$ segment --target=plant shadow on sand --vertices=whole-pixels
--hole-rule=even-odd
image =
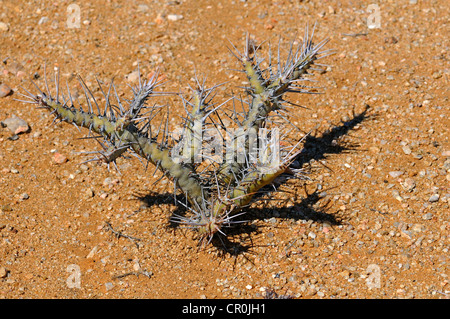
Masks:
[[[264,220],[269,218],[297,220],[311,220],[317,222],[325,222],[331,225],[340,225],[341,221],[333,214],[328,212],[327,203],[320,202],[326,195],[326,190],[315,191],[308,193],[305,186],[306,197],[288,207],[279,205],[275,208],[268,207],[260,208],[249,207],[245,208],[245,214],[242,219],[247,223],[238,223],[224,229],[227,236],[220,234],[211,240],[211,244],[221,253],[236,256],[245,253],[251,253],[251,248],[255,246],[251,237],[260,234],[263,227],[257,226],[251,221],[258,220]],[[359,144],[343,141],[342,137],[346,136],[359,124],[376,116],[367,114],[370,108],[367,104],[365,108],[360,114],[354,114],[352,118],[332,127],[323,133],[309,134],[306,138],[301,152],[296,159],[296,165],[302,167],[312,162],[322,160],[331,154],[339,154],[352,151],[357,151]],[[136,194],[136,198],[143,202],[146,206],[174,204],[174,196],[171,192],[163,194],[152,192],[147,194]],[[274,191],[273,186],[266,186],[255,197],[256,201],[270,200],[263,195]],[[171,213],[172,216],[185,214],[186,209],[179,204]],[[169,227],[177,228],[180,224],[170,221]],[[177,200],[185,201],[184,195],[177,195]]]

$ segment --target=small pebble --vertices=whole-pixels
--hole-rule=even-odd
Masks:
[[[423,215],[422,218],[422,219],[427,220],[428,220],[432,219],[433,215],[432,213],[427,213]]]
[[[14,115],[13,115],[9,118],[8,118],[1,122],[2,127],[6,127],[15,135],[26,132],[28,132],[29,128],[27,122],[20,118]]]
[[[13,75],[17,76],[18,72],[23,71],[24,71],[24,66],[22,64],[15,61],[11,61],[13,62],[9,62],[7,66],[7,71],[10,73],[15,74]]]
[[[400,176],[405,172],[402,171],[393,171],[389,172],[389,175],[394,178],[396,178]]]
[[[404,145],[402,149],[404,153],[404,154],[409,155],[410,155],[412,151],[411,150],[409,147],[410,146],[405,145],[405,147]]]
[[[8,31],[9,29],[8,25],[6,23],[2,22],[0,22],[0,31]]]
[[[27,74],[23,71],[18,71],[16,75],[19,80],[24,78],[26,75]]]
[[[108,291],[112,289],[113,289],[114,285],[113,283],[109,282],[105,283],[106,292],[107,291]]]
[[[5,97],[11,94],[12,92],[12,90],[8,85],[4,84],[0,84],[0,98]]]
[[[406,178],[402,184],[402,186],[406,191],[410,192],[414,191],[413,190],[416,186],[415,181],[411,178]]]
[[[433,73],[432,76],[434,79],[438,79],[442,77],[442,73],[441,71],[437,71]]]
[[[92,259],[97,252],[98,251],[98,247],[96,244],[96,247],[95,245],[86,257],[88,259]]]
[[[403,202],[403,198],[402,198],[397,190],[393,190],[392,193],[393,197],[397,200],[401,202],[402,200]]]
[[[0,278],[5,278],[7,275],[7,269],[4,267],[0,267]]]
[[[164,22],[164,18],[162,14],[158,14],[154,21],[157,25],[158,23],[158,25],[163,23]]]
[[[140,265],[138,261],[135,261],[134,265],[133,266],[133,270],[137,272],[140,271],[142,271]]]
[[[417,233],[421,232],[425,230],[425,226],[421,224],[414,224],[411,229],[412,231]]]
[[[135,71],[127,75],[127,78],[128,82],[135,83],[137,83],[139,80],[139,72],[137,71]]]
[[[103,184],[104,186],[108,186],[111,185],[112,181],[112,178],[110,177],[108,177],[104,179]]]
[[[13,135],[9,137],[8,136],[8,140],[14,141],[19,139],[19,136],[16,134]]]
[[[57,152],[53,155],[53,159],[54,163],[58,164],[62,164],[68,161],[67,157],[63,154]]]
[[[437,202],[439,199],[439,194],[433,194],[429,199],[428,201],[431,202]]]
[[[94,197],[95,193],[94,195],[94,190],[90,188],[86,190],[85,194],[87,198],[91,198]]]
[[[177,21],[183,19],[183,16],[181,15],[171,14],[170,13],[167,17],[168,20],[173,21]]]
[[[48,18],[44,16],[45,17],[43,17],[39,20],[38,25],[41,25],[47,22],[48,20]]]

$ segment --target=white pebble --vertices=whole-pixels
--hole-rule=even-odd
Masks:
[[[105,283],[105,287],[107,291],[111,290],[112,288],[113,290],[114,284],[110,282],[106,282],[108,283]]]
[[[6,23],[2,22],[0,22],[0,31],[8,31],[9,29],[8,25]]]
[[[137,83],[139,80],[139,75],[140,75],[138,71],[135,71],[127,75],[127,80],[132,83]]]
[[[309,237],[313,239],[317,238],[316,237],[316,234],[313,232],[309,232],[308,234],[308,238]]]
[[[46,16],[43,17],[39,20],[38,25],[41,25],[47,22],[48,21],[48,17],[44,17]]]
[[[396,178],[402,175],[403,173],[403,171],[393,171],[389,172],[389,175],[394,178]]]
[[[167,17],[167,19],[171,21],[175,21],[183,19],[183,16],[182,15],[170,14]]]
[[[411,154],[411,148],[410,150],[409,146],[405,145],[405,147],[404,145],[402,149],[404,153],[404,154],[408,155]]]

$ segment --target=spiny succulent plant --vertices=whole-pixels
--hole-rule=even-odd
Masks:
[[[332,52],[323,48],[328,40],[313,43],[314,31],[306,27],[303,41],[292,41],[285,59],[280,56],[280,42],[274,60],[270,45],[267,59],[262,59],[259,55],[261,48],[247,35],[243,51],[239,51],[234,45],[229,49],[239,62],[248,79],[248,87],[243,87],[245,98],[234,96],[222,102],[216,102],[217,85],[209,87],[197,79],[189,98],[181,95],[181,102],[186,113],[181,131],[177,139],[169,127],[169,112],[160,122],[154,119],[164,109],[161,105],[148,103],[153,96],[166,94],[157,90],[162,84],[158,79],[158,71],[148,81],[142,81],[139,72],[139,84],[132,88],[132,99],[124,101],[120,99],[113,80],[107,89],[98,84],[106,102],[101,108],[92,93],[80,76],[78,80],[84,91],[87,105],[76,107],[68,85],[65,93],[60,85],[59,72],[55,73],[54,88],[52,93],[45,73],[45,90],[34,83],[36,93],[25,90],[25,102],[35,104],[51,112],[57,119],[89,130],[89,136],[96,139],[102,147],[90,161],[99,161],[116,166],[116,160],[127,152],[142,158],[145,165],[151,164],[173,182],[175,200],[186,212],[182,215],[173,215],[172,220],[197,231],[202,244],[209,243],[215,234],[226,236],[225,227],[245,221],[241,218],[246,212],[245,208],[250,204],[260,190],[283,176],[291,178],[301,177],[301,171],[290,166],[301,150],[301,138],[294,140],[286,138],[286,123],[290,124],[289,113],[298,106],[288,100],[287,93],[313,93],[309,84],[312,80],[311,75],[317,70],[323,70],[324,66],[319,60]],[[185,200],[177,199],[176,194],[184,194]]]

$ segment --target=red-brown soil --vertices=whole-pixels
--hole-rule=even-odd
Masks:
[[[13,89],[14,93],[0,99],[0,121],[15,115],[28,122],[31,130],[12,141],[8,128],[0,128],[0,298],[263,298],[268,290],[298,298],[448,298],[450,294],[449,275],[449,218],[450,182],[448,25],[449,5],[444,1],[257,1],[141,1],[80,1],[80,28],[69,28],[71,11],[67,10],[72,1],[4,1],[0,3],[0,57],[2,61],[0,81]],[[210,86],[227,81],[217,98],[238,91],[246,80],[243,74],[233,71],[240,66],[227,48],[232,43],[242,48],[247,31],[258,43],[268,40],[275,48],[281,35],[284,55],[293,36],[302,36],[305,25],[318,22],[315,39],[330,38],[327,46],[337,52],[323,61],[330,65],[325,73],[317,76],[323,94],[294,96],[292,100],[308,107],[295,109],[296,125],[313,137],[307,140],[302,164],[309,172],[310,181],[292,181],[285,187],[289,192],[274,195],[279,201],[255,203],[250,212],[251,220],[247,227],[229,234],[236,248],[227,253],[216,244],[199,249],[195,233],[190,230],[170,227],[169,218],[176,208],[171,197],[172,184],[163,180],[154,184],[160,176],[134,158],[118,160],[121,174],[95,163],[80,165],[87,157],[77,152],[96,150],[100,146],[93,140],[79,139],[88,133],[65,123],[52,124],[53,117],[46,111],[14,100],[24,89],[35,90],[30,81],[38,74],[37,84],[43,87],[43,65],[51,72],[56,65],[61,71],[61,83],[77,88],[76,74],[80,74],[92,89],[96,87],[96,77],[108,84],[113,76],[123,99],[130,96],[127,76],[138,69],[146,76],[158,68],[166,81],[160,90],[187,92],[195,75],[206,76]],[[172,128],[179,123],[184,110],[177,95],[162,98],[170,107]],[[371,4],[379,5],[380,27],[368,28],[376,21]],[[115,231],[140,239],[118,238],[104,225],[107,221]],[[62,153],[68,160],[60,164],[54,162],[55,153]]]

